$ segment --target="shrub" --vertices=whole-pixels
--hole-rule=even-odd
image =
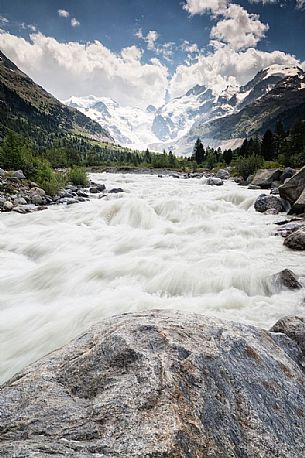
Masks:
[[[77,185],[86,186],[88,183],[88,178],[86,170],[84,167],[75,166],[70,169],[70,170],[68,174],[68,179],[72,184]]]
[[[59,190],[65,186],[65,179],[63,175],[55,172],[50,165],[48,161],[44,159],[40,159],[36,158],[35,163],[36,168],[34,176],[35,181],[44,189],[46,193],[52,196],[58,193]]]
[[[263,163],[263,158],[260,156],[254,155],[252,155],[248,157],[238,157],[234,163],[235,168],[237,175],[242,176],[245,180],[249,177],[247,176],[254,174],[258,169],[262,167]]]

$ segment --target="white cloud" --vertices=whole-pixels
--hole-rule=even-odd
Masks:
[[[81,24],[80,23],[74,16],[71,20],[71,23],[72,27],[77,27]]]
[[[58,15],[61,17],[67,18],[71,15],[70,14],[67,10],[61,9],[58,10]]]
[[[192,15],[209,13],[220,14],[226,9],[228,4],[227,0],[186,0],[182,8]]]
[[[182,43],[181,48],[181,50],[188,53],[197,53],[199,52],[199,48],[197,44],[196,43],[190,44],[188,40],[187,42],[186,40]]]
[[[136,32],[135,36],[139,39],[145,41],[147,44],[147,49],[151,50],[155,50],[155,44],[158,38],[159,38],[159,34],[157,33],[158,32],[153,30],[149,31],[147,35],[143,35],[142,29],[141,28]]]
[[[118,54],[113,53],[101,43],[97,41],[93,43],[81,44],[77,42],[61,43],[53,38],[47,37],[40,33],[30,34],[30,41],[4,32],[0,36],[0,47],[4,53],[35,81],[60,99],[65,99],[73,95],[84,96],[91,94],[98,96],[107,96],[117,100],[120,104],[145,107],[150,104],[161,105],[164,101],[166,91],[168,84],[168,69],[156,59],[144,64],[141,60],[142,52],[138,47],[132,46],[125,48]]]
[[[257,72],[272,64],[300,65],[300,62],[293,56],[280,51],[276,51],[268,53],[252,48],[242,51],[233,50],[229,45],[220,45],[214,51],[207,55],[200,55],[196,63],[189,65],[182,65],[178,66],[171,80],[169,90],[172,97],[180,96],[184,94],[196,84],[204,85],[210,88],[217,93],[224,89],[229,85],[233,86],[246,84],[251,79],[255,76]]]
[[[224,19],[217,22],[217,24],[211,29],[211,38],[215,39],[233,46],[231,47],[236,50],[249,47],[254,47],[264,36],[269,27],[268,25],[262,23],[259,19],[259,15],[248,13],[242,6],[235,4],[230,4],[223,14]]]

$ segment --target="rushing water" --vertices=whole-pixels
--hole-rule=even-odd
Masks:
[[[105,198],[67,207],[53,207],[46,211],[25,215],[3,213],[0,217],[0,258],[1,262],[0,281],[0,310],[1,380],[5,379],[30,362],[63,344],[95,322],[106,316],[126,312],[157,308],[176,308],[269,327],[280,317],[289,314],[304,314],[303,292],[277,291],[272,287],[269,276],[287,267],[299,274],[305,273],[302,269],[303,255],[284,248],[281,237],[272,236],[276,217],[257,214],[252,207],[258,192],[239,187],[234,183],[228,182],[222,187],[207,186],[199,179],[180,180],[169,177],[160,179],[156,176],[99,174],[93,176],[94,180],[105,183],[107,188],[122,186],[126,192],[119,195],[111,194]]]

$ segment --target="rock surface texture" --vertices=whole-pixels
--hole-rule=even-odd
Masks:
[[[283,204],[280,199],[273,195],[268,195],[262,194],[260,195],[259,195],[254,204],[254,207],[257,212],[259,212],[263,213],[268,211],[271,210],[276,214],[285,210]]]
[[[287,236],[284,241],[284,245],[289,248],[295,250],[305,250],[305,226],[304,226]]]
[[[76,340],[26,368],[1,387],[0,396],[0,457],[57,456],[90,457],[127,457],[174,458],[221,457],[300,458],[305,456],[305,383],[302,350],[296,341],[285,336],[283,326],[279,328],[280,334],[275,334],[246,325],[222,321],[197,315],[168,311],[152,311],[113,317],[95,326]]]
[[[270,188],[272,183],[278,181],[282,175],[283,171],[279,169],[261,169],[256,172],[256,173],[251,183],[252,185],[260,187],[261,189],[265,189]]]
[[[279,192],[281,197],[286,200],[292,204],[298,200],[302,193],[305,188],[305,167],[301,169],[287,181],[279,187]]]

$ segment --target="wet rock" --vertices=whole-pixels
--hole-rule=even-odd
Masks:
[[[164,175],[158,174],[158,178],[162,178],[163,176]]]
[[[263,213],[271,209],[272,210],[276,213],[284,211],[284,208],[282,203],[280,199],[275,196],[271,195],[261,194],[256,200],[254,204],[254,207],[257,212],[259,212]]]
[[[96,187],[99,192],[104,192],[106,190],[106,186],[103,184],[96,184]]]
[[[19,171],[14,171],[11,176],[11,178],[14,178],[18,180],[24,179],[26,178],[22,170],[17,170]]]
[[[44,202],[44,197],[38,194],[34,194],[32,195],[31,196],[31,203],[33,203],[35,205],[42,205]]]
[[[274,275],[272,279],[275,286],[279,289],[283,287],[291,290],[300,289],[302,288],[302,286],[298,280],[298,278],[292,271],[288,269],[284,269],[284,270]]]
[[[249,175],[246,180],[246,184],[249,185],[251,184],[254,177],[254,175]]]
[[[121,193],[125,191],[121,188],[114,188],[110,190],[109,193]]]
[[[245,185],[246,183],[245,179],[242,177],[235,177],[234,180],[237,184],[241,185]]]
[[[98,187],[90,187],[89,190],[90,193],[95,194],[99,193],[98,189],[96,188]]]
[[[279,225],[275,232],[275,235],[281,235],[282,237],[286,237],[299,229],[304,226],[305,228],[305,220],[301,219],[302,220],[295,220],[285,221],[277,223],[275,223]]]
[[[303,369],[299,363],[302,353],[297,341],[282,335],[261,330],[251,326],[223,321],[199,315],[165,311],[152,311],[145,313],[126,314],[114,317],[96,325],[73,342],[26,368],[2,386],[0,397],[1,456],[47,456],[164,457],[192,457],[303,458],[305,447],[305,394]]]
[[[279,180],[283,172],[282,170],[278,169],[261,169],[256,172],[256,173],[251,183],[253,185],[258,186],[262,189],[266,189],[270,188],[272,183]]]
[[[176,178],[178,178],[179,180],[180,176],[181,175],[175,174],[171,174],[171,177]]]
[[[89,194],[83,190],[81,189],[77,191],[77,195],[80,197],[85,198],[89,198]]]
[[[2,210],[5,212],[10,212],[13,208],[13,203],[9,201],[5,201],[3,205]]]
[[[261,189],[260,187],[252,184],[251,183],[248,187],[248,189],[256,190]]]
[[[209,177],[207,180],[206,184],[208,185],[217,186],[223,185],[223,182],[221,178],[213,177]]]
[[[222,180],[226,180],[230,178],[230,174],[228,170],[223,169],[219,169],[221,170],[218,170],[216,174],[216,178],[220,178]]]
[[[284,241],[284,245],[289,248],[295,250],[305,250],[305,227],[303,226],[286,237]]]
[[[292,204],[298,200],[302,193],[305,188],[305,167],[301,169],[287,181],[282,185],[279,188],[279,192],[281,197],[292,203]]]

